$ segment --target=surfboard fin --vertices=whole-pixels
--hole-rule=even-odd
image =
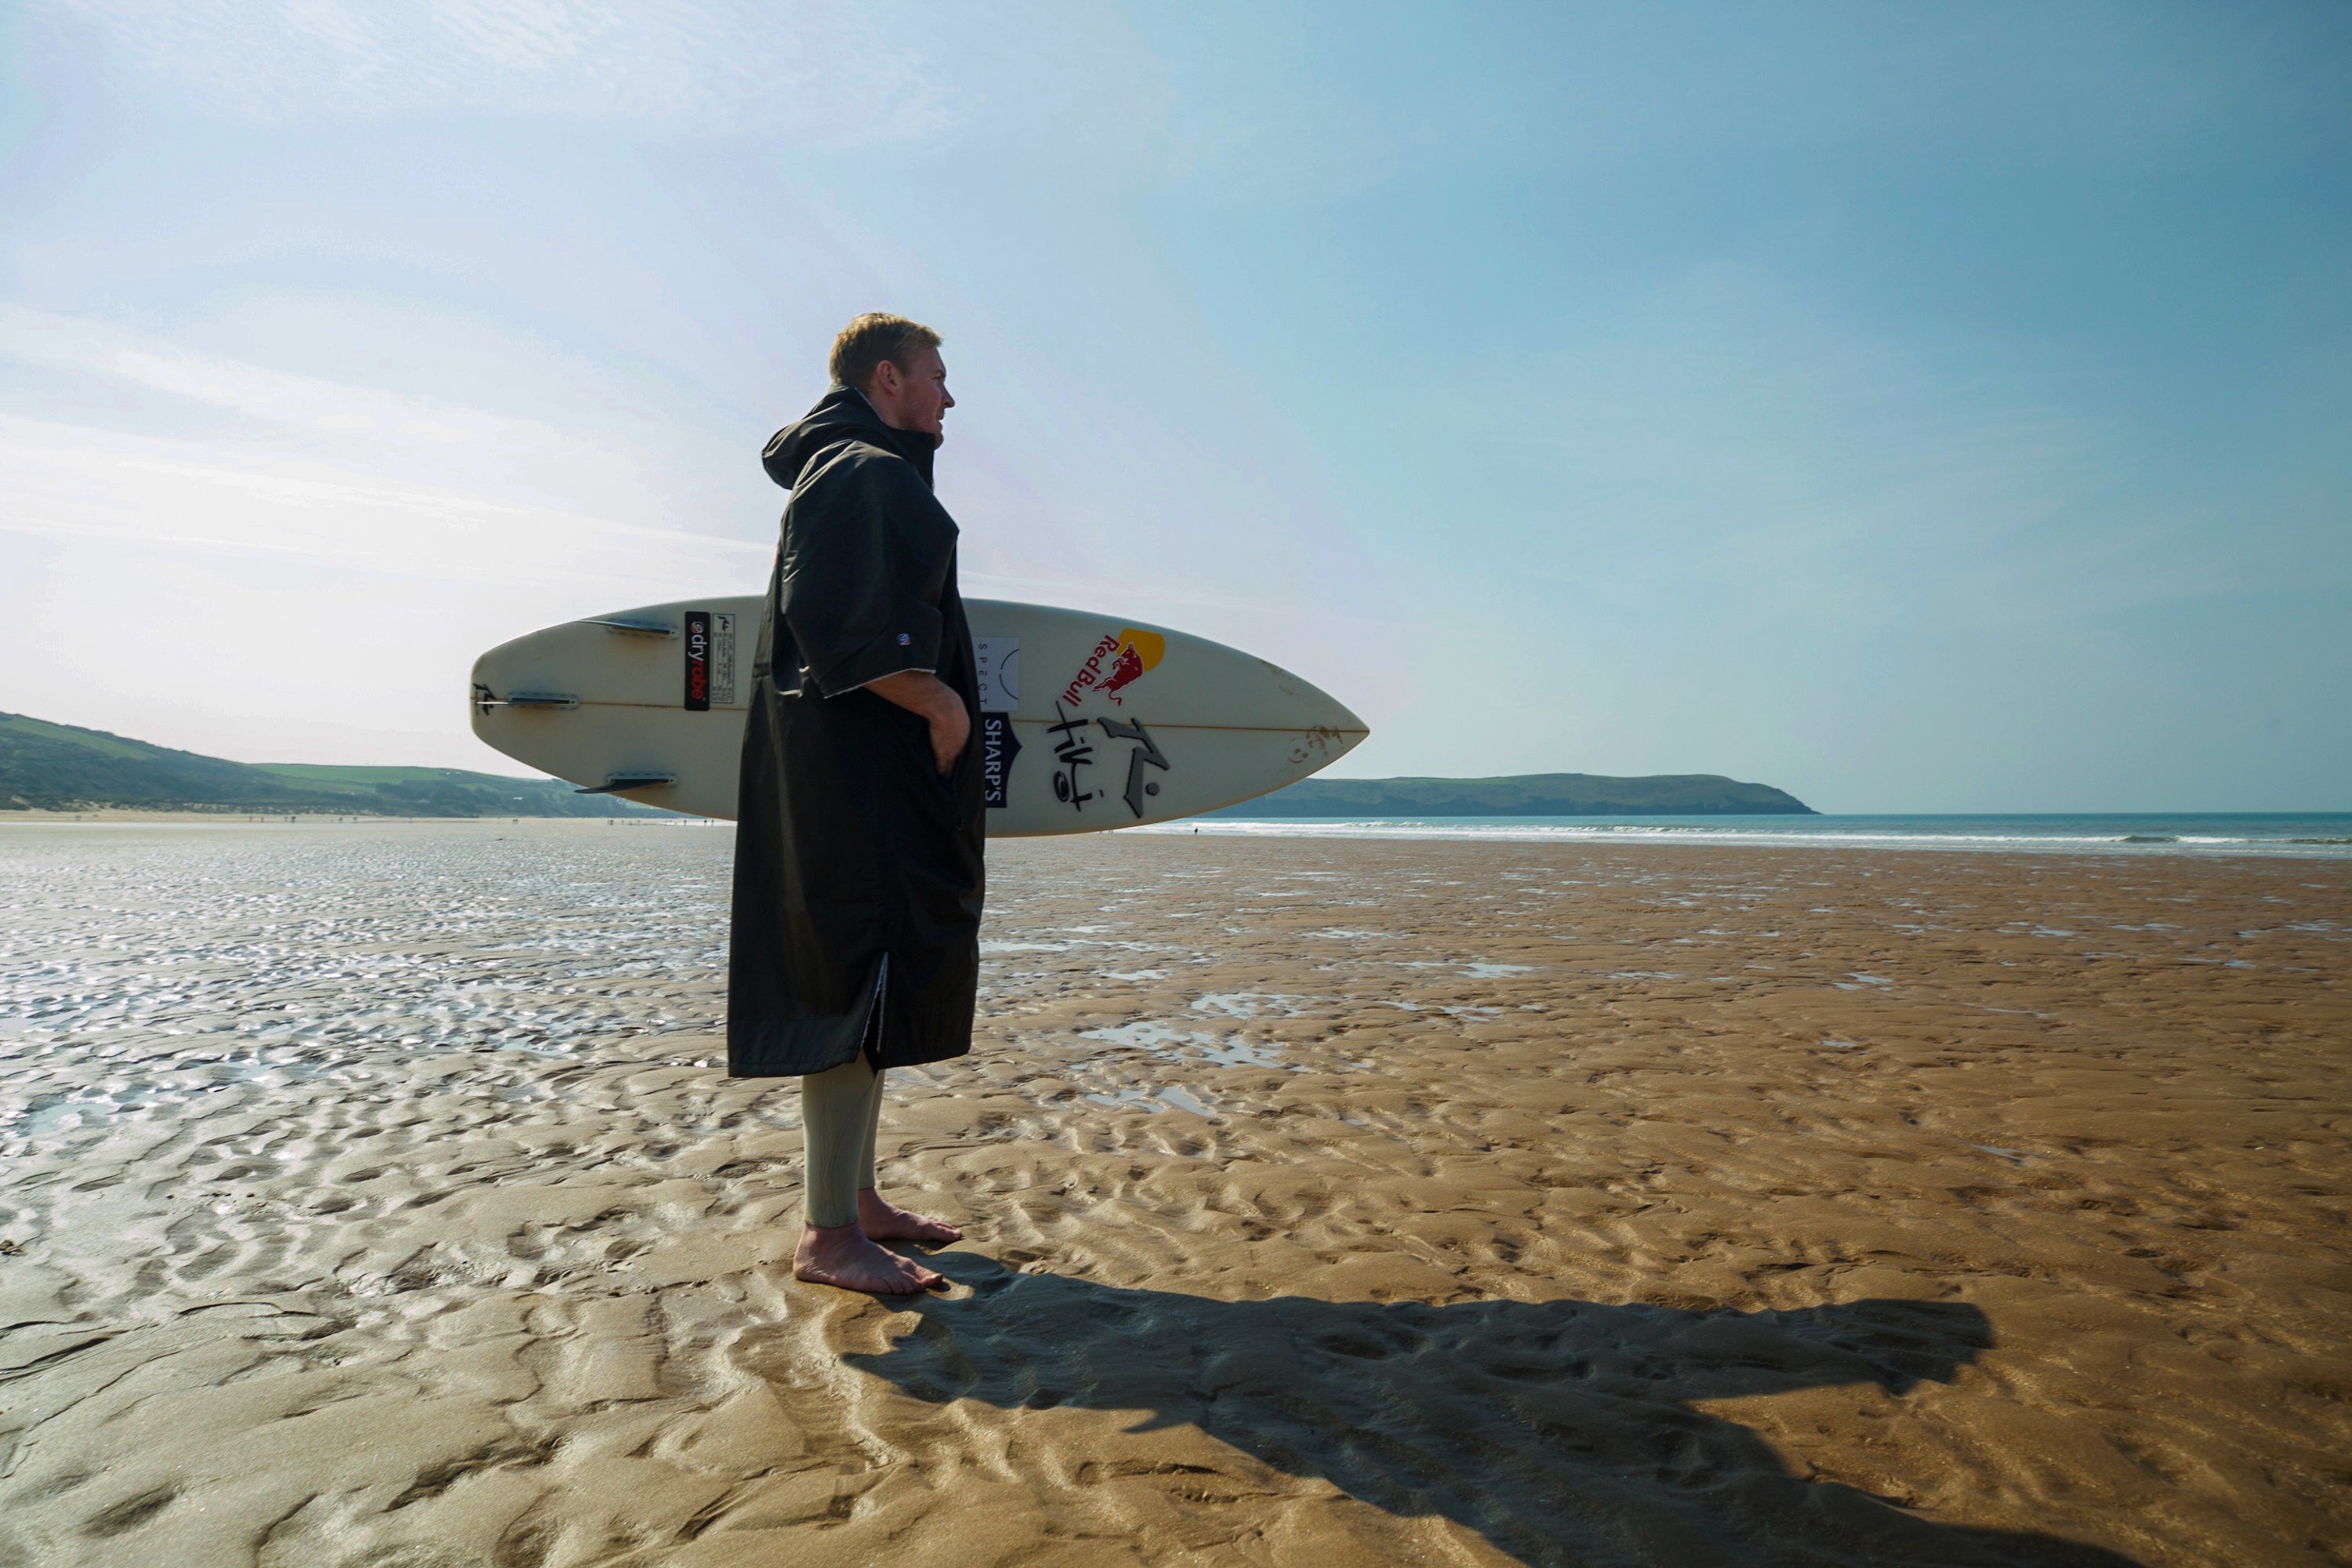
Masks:
[[[528,710],[566,710],[578,708],[581,702],[575,695],[552,693],[517,692],[501,699],[491,694],[485,689],[478,689],[476,706],[482,710],[501,706]]]
[[[675,773],[624,773],[612,775],[602,786],[576,788],[575,793],[584,795],[605,795],[646,788],[673,786],[678,782]]]
[[[601,626],[614,633],[669,638],[678,636],[676,626],[656,620],[625,616],[592,617],[583,624]]]

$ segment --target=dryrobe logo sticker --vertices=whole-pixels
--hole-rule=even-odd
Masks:
[[[1076,705],[1085,692],[1096,691],[1116,704],[1124,702],[1118,692],[1159,664],[1165,653],[1165,638],[1159,634],[1129,626],[1099,640],[1062,695],[1062,703]]]
[[[690,711],[707,711],[710,707],[711,616],[709,611],[687,611],[685,617],[685,679],[684,707]]]

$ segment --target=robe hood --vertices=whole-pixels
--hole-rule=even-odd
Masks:
[[[926,432],[900,430],[887,425],[860,391],[836,384],[802,419],[779,430],[763,449],[762,463],[769,477],[782,489],[796,489],[808,468],[845,442],[859,441],[898,455],[915,467],[927,487],[933,483],[933,458],[941,438]]]

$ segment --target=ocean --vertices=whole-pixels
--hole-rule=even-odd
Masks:
[[[1196,818],[1131,831],[1258,836],[1589,842],[1652,842],[1772,847],[1820,847],[2085,853],[2352,858],[2352,813],[2290,814],[1878,815],[1543,817],[1400,817],[1339,819]]]

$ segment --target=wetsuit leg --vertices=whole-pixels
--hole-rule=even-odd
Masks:
[[[883,1096],[884,1070],[876,1070],[873,1075],[866,1120],[864,1123],[862,1147],[859,1163],[858,1187],[868,1190],[876,1187],[876,1150],[879,1112]]]
[[[856,1193],[860,1184],[870,1184],[874,1120],[878,1113],[880,1078],[862,1053],[841,1066],[801,1079],[804,1138],[804,1213],[808,1225],[830,1228],[856,1222]]]

